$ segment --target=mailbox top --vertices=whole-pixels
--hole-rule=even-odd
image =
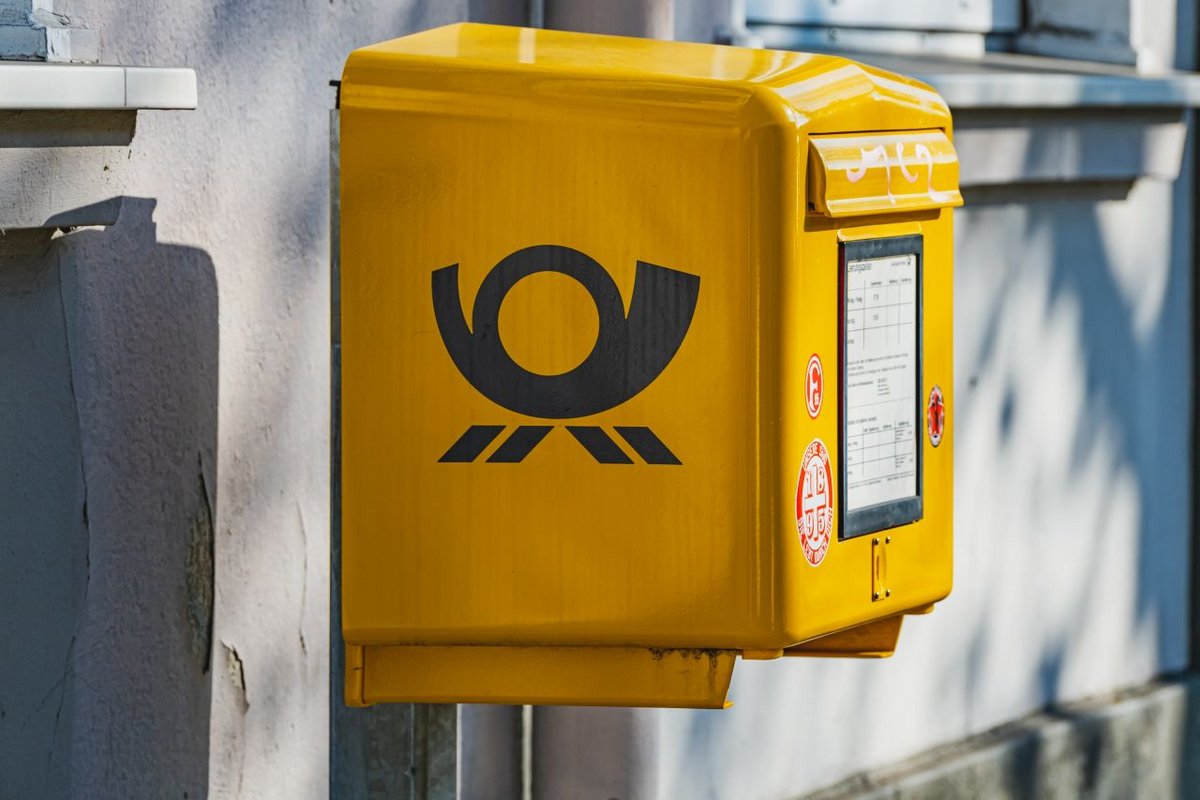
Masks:
[[[467,23],[460,22],[355,50],[347,59],[340,98],[344,106],[397,107],[390,90],[420,90],[429,103],[440,93],[475,96],[477,103],[504,102],[514,95],[533,95],[543,102],[566,96],[591,98],[597,105],[672,104],[685,114],[690,109],[713,121],[741,115],[749,107],[766,109],[772,120],[804,128],[829,129],[812,123],[829,116],[843,124],[857,113],[875,129],[950,128],[950,115],[944,100],[926,83],[836,56]],[[637,82],[638,91],[628,91],[630,82]]]

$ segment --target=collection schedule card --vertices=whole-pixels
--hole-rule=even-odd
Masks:
[[[914,253],[847,261],[845,280],[845,507],[848,512],[917,496],[917,381],[918,359],[917,294],[917,257]]]

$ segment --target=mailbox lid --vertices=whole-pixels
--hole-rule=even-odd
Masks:
[[[440,69],[479,71],[485,69],[510,68],[547,75],[588,74],[608,80],[627,80],[633,75],[712,82],[794,86],[798,80],[829,73],[852,62],[837,56],[573,32],[459,22],[353,50],[347,61],[347,80],[363,83],[362,72],[351,76],[350,71],[380,69],[374,82],[386,86],[395,82],[383,76],[387,71],[436,62]]]
[[[941,130],[874,132],[857,134],[815,135],[810,138],[809,179],[809,201],[813,210],[833,218],[961,206],[963,201],[958,186],[959,164],[951,139]]]
[[[462,103],[503,109],[516,96],[534,97],[542,106],[576,107],[655,106],[655,119],[716,121],[765,111],[768,118],[755,120],[811,132],[909,128],[949,128],[951,115],[939,94],[920,81],[838,56],[468,23],[457,23],[354,50],[346,62],[341,89],[341,105],[394,109],[402,95],[404,107],[462,112]]]

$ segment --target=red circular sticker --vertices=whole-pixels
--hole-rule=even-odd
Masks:
[[[805,390],[807,410],[810,417],[816,419],[820,412],[823,400],[823,369],[819,356],[814,353],[810,358],[807,364],[805,382]]]
[[[833,484],[829,456],[825,444],[819,439],[815,439],[806,447],[796,489],[796,523],[798,535],[807,561],[817,567],[823,560],[829,548],[833,522]]]
[[[931,390],[927,406],[927,426],[930,442],[933,447],[937,447],[941,442],[944,434],[946,409],[942,390],[935,384]]]

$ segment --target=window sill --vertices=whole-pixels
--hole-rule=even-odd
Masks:
[[[197,107],[197,87],[195,71],[185,68],[136,67],[13,62],[0,62],[0,110],[78,110],[82,111],[121,110],[191,110]]]
[[[1055,58],[991,52],[978,58],[934,58],[863,53],[844,53],[848,57],[914,77],[928,83],[940,93],[952,110],[964,109],[1169,108],[1187,108],[1200,106],[1200,74],[1179,72],[1144,74],[1127,67]]]

